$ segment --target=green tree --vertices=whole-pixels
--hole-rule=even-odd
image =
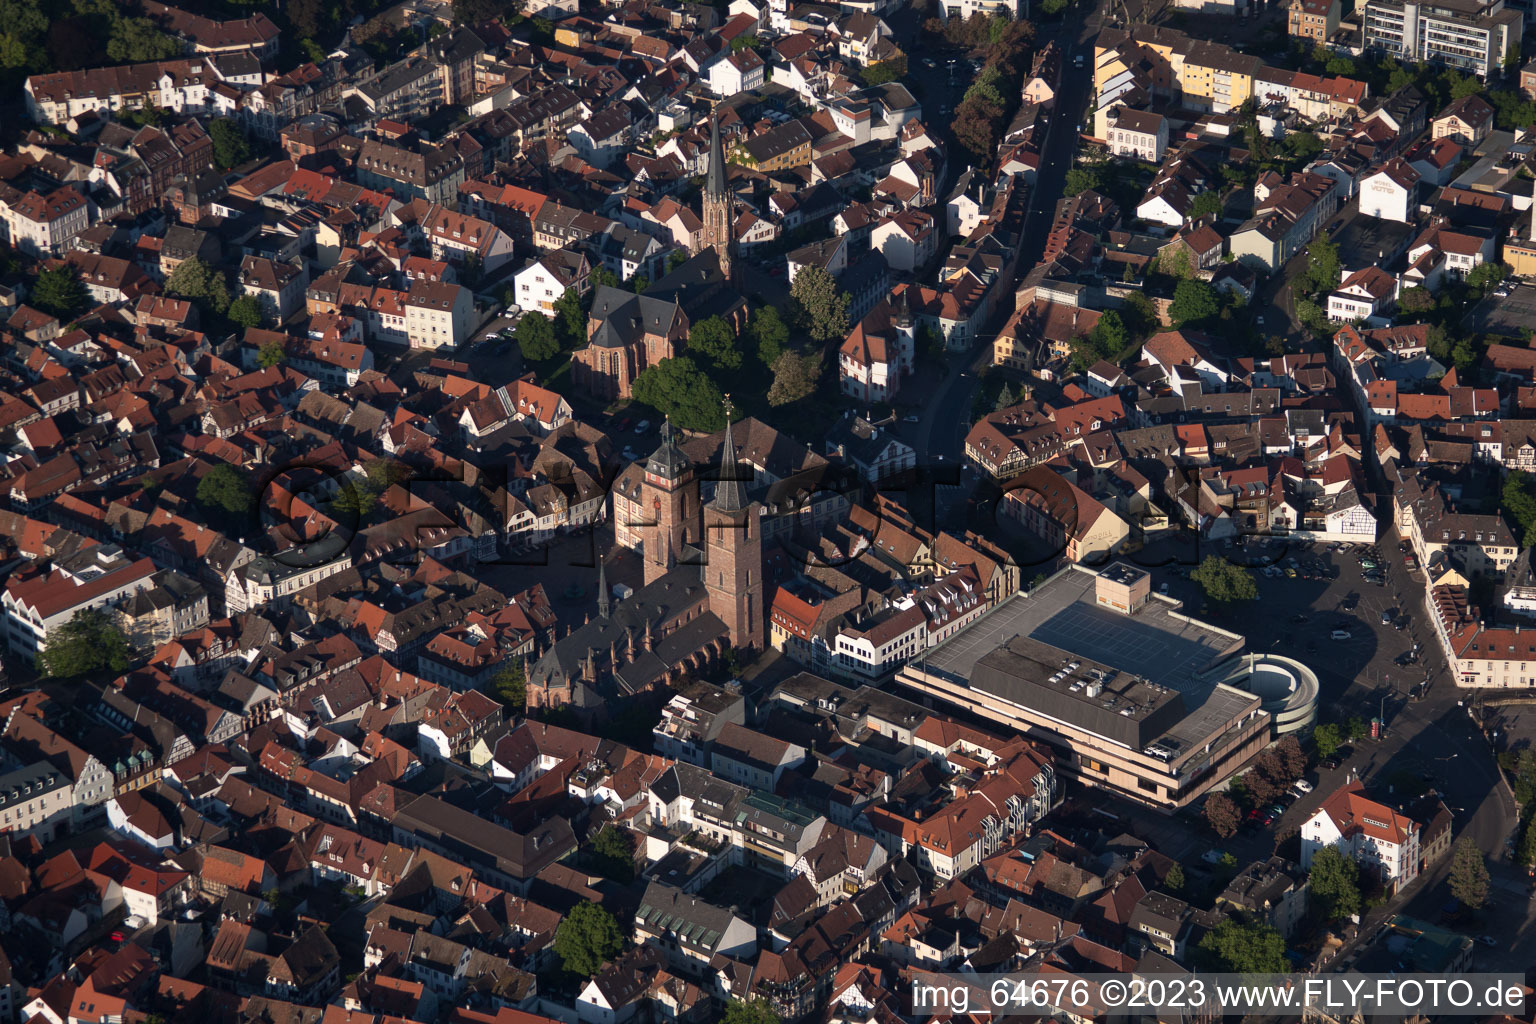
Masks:
[[[1195,277],[1195,269],[1191,263],[1187,248],[1178,248],[1158,257],[1156,261],[1156,270],[1161,274],[1180,279],[1189,279]]]
[[[1515,530],[1518,541],[1522,547],[1531,547],[1536,541],[1536,487],[1536,482],[1528,472],[1513,470],[1504,483],[1501,494],[1501,509],[1506,519]]]
[[[180,52],[180,45],[178,41],[161,30],[152,19],[141,17],[120,18],[112,25],[105,53],[112,61],[120,63],[144,63],[171,59]]]
[[[1529,867],[1536,866],[1536,814],[1527,814],[1521,839],[1518,850],[1518,862],[1523,866]]]
[[[263,344],[258,351],[258,363],[263,368],[270,368],[282,364],[286,359],[286,354],[282,343],[274,340]],[[232,312],[235,304],[233,302],[231,306]]]
[[[624,884],[631,882],[634,876],[634,844],[627,831],[608,823],[593,837],[591,849],[598,862],[600,871],[606,876]]]
[[[777,309],[772,306],[763,306],[753,312],[747,331],[754,341],[759,359],[764,366],[771,369],[788,343],[790,335],[788,326],[784,322]]]
[[[1189,577],[1199,583],[1208,599],[1224,603],[1254,600],[1258,595],[1256,583],[1251,572],[1219,555],[1208,555]]]
[[[515,335],[522,357],[529,362],[542,362],[552,358],[562,350],[554,327],[548,317],[538,312],[528,312],[521,317],[515,330]]]
[[[1416,286],[1404,290],[1398,298],[1398,307],[1402,312],[1410,314],[1421,314],[1426,313],[1434,308],[1435,300],[1433,293],[1423,287]]]
[[[785,350],[773,366],[774,379],[766,395],[771,406],[780,406],[790,404],[812,394],[817,386],[821,371],[821,357],[815,353],[799,353],[793,350]]]
[[[994,403],[993,410],[995,412],[1008,408],[1017,402],[1017,398],[1010,385],[1006,381],[1000,390]]]
[[[669,416],[675,425],[690,431],[712,431],[724,427],[724,415],[721,394],[712,380],[700,370],[689,356],[661,359],[657,364],[646,369],[633,382],[632,393],[635,400],[651,406]]]
[[[44,673],[53,678],[72,678],[96,672],[109,671],[114,674],[123,672],[129,665],[129,648],[125,636],[102,609],[86,608],[76,612],[70,620],[51,634],[39,656]]]
[[[1336,921],[1350,917],[1359,912],[1361,904],[1358,865],[1351,859],[1344,856],[1336,847],[1328,846],[1320,850],[1314,855],[1309,873],[1310,898],[1327,921]]]
[[[1181,865],[1175,861],[1163,881],[1163,886],[1171,893],[1177,894],[1183,890],[1186,883],[1186,877]]]
[[[1146,295],[1139,291],[1134,291],[1125,296],[1119,310],[1119,314],[1130,335],[1139,340],[1145,338],[1160,326],[1159,314],[1154,304]]]
[[[902,79],[907,73],[907,61],[905,55],[879,62],[862,69],[859,76],[865,86],[871,87]]]
[[[53,269],[44,271],[39,275],[30,295],[30,304],[40,310],[66,320],[86,306],[87,292],[71,265],[63,265]]]
[[[605,963],[617,956],[623,948],[624,939],[612,914],[597,903],[583,902],[576,904],[558,926],[553,946],[566,971],[587,978],[594,977]]]
[[[781,1019],[764,999],[757,998],[747,1002],[734,999],[728,1002],[720,1020],[722,1024],[781,1024]]]
[[[1458,76],[1451,87],[1449,98],[1453,102],[1481,92],[1483,87],[1482,82],[1474,76]]]
[[[590,282],[593,287],[603,286],[608,287],[620,287],[621,283],[617,275],[605,266],[598,266],[593,269],[590,275]]]
[[[498,18],[507,19],[509,25],[521,12],[524,5],[520,0],[454,0],[453,5],[454,20],[457,24],[478,25]]]
[[[1313,731],[1312,738],[1317,754],[1322,758],[1327,758],[1333,755],[1343,743],[1343,739],[1339,726],[1333,723],[1324,723],[1316,726]]]
[[[1297,163],[1305,163],[1309,162],[1320,154],[1323,148],[1322,140],[1315,133],[1302,131],[1294,131],[1286,134],[1283,145],[1293,161]]]
[[[249,512],[253,499],[248,483],[243,473],[232,465],[223,462],[201,477],[196,490],[196,497],[199,504],[214,513],[230,517],[243,516]]]
[[[1219,313],[1219,302],[1212,286],[1203,280],[1190,278],[1179,281],[1168,309],[1169,317],[1178,325],[1197,325],[1213,319]]]
[[[165,285],[166,291],[173,296],[194,301],[222,317],[227,310],[230,302],[226,280],[222,272],[217,271],[200,258],[192,257],[180,263],[167,279]]]
[[[823,342],[843,338],[849,330],[848,315],[850,296],[841,290],[833,276],[819,267],[807,266],[797,272],[791,290],[791,299],[806,332],[816,341]]]
[[[509,660],[505,665],[489,678],[487,686],[487,694],[514,711],[522,712],[526,703],[526,684],[525,675],[521,665]]]
[[[1479,297],[1484,296],[1504,281],[1509,274],[1509,267],[1497,261],[1481,263],[1466,274],[1465,281],[1466,286]]]
[[[1471,837],[1464,834],[1455,844],[1449,875],[1451,893],[1460,903],[1472,910],[1478,910],[1484,906],[1488,898],[1489,874],[1483,853]]]
[[[1223,198],[1219,191],[1213,189],[1197,194],[1191,203],[1188,219],[1192,220],[1204,217],[1218,218],[1222,215],[1224,208]]]
[[[263,321],[263,311],[260,301],[253,296],[243,295],[232,300],[228,308],[227,315],[232,322],[238,325],[249,328],[256,328],[261,326]]]
[[[212,120],[208,130],[213,146],[213,155],[215,163],[220,168],[227,169],[237,166],[250,159],[251,153],[249,143],[244,133],[234,120],[226,118]]]
[[[687,344],[688,351],[709,359],[715,367],[722,369],[737,369],[741,365],[742,357],[737,345],[736,333],[729,322],[718,314],[701,320],[690,327]]]
[[[1064,183],[1064,194],[1068,196],[1074,196],[1084,191],[1101,189],[1104,183],[1102,171],[1096,166],[1092,165],[1085,167],[1073,167],[1067,171]]]
[[[669,274],[683,264],[687,262],[688,258],[687,254],[681,250],[674,250],[667,255],[664,265],[664,273]]]
[[[1294,304],[1296,317],[1300,322],[1317,336],[1322,337],[1330,336],[1334,332],[1336,325],[1329,321],[1321,306],[1317,303],[1307,299],[1297,299]]]
[[[554,305],[557,326],[562,338],[563,347],[572,348],[584,341],[586,332],[587,314],[580,294],[574,286],[565,290]]]
[[[348,480],[341,484],[338,490],[330,499],[330,511],[340,522],[355,525],[362,525],[370,518],[378,504],[378,493],[364,484]]]
[[[1536,792],[1536,748],[1526,748],[1520,752],[1516,760],[1512,786],[1516,800],[1522,804],[1529,803]]]
[[[1313,294],[1326,295],[1338,287],[1340,280],[1340,266],[1338,248],[1325,231],[1319,234],[1307,248],[1308,261],[1305,281],[1308,289]]]
[[[1260,922],[1241,922],[1227,917],[1202,939],[1198,948],[1206,960],[1219,970],[1240,973],[1283,973],[1286,969],[1285,940],[1276,929]]]

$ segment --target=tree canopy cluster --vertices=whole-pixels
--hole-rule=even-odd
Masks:
[[[69,622],[53,631],[38,658],[47,676],[58,678],[75,678],[98,672],[121,673],[127,669],[130,658],[129,646],[124,635],[104,610],[92,608],[77,611]]]
[[[1219,555],[1208,555],[1195,570],[1191,572],[1190,578],[1200,584],[1208,599],[1224,603],[1255,600],[1258,594],[1257,587],[1252,572]]]
[[[170,59],[181,53],[181,43],[150,18],[134,15],[135,8],[107,0],[0,0],[0,80],[16,89],[26,75],[51,71],[68,71],[110,63],[138,63]]]
[[[180,263],[165,281],[166,292],[176,297],[191,300],[206,312],[218,317],[223,317],[229,309],[231,300],[225,275],[198,257],[192,257]]]
[[[85,309],[88,302],[88,293],[71,265],[62,265],[53,269],[44,271],[39,276],[29,296],[29,304],[40,310],[65,320]]]
[[[1031,46],[1034,36],[1034,26],[1026,21],[1011,21],[1000,18],[989,19],[979,13],[964,22],[961,30],[969,34],[986,31],[988,41],[985,64],[973,80],[953,114],[953,131],[956,141],[973,156],[978,165],[986,166],[994,161],[1002,133],[1019,102],[1023,75],[1028,71]]]
[[[605,963],[617,956],[623,948],[624,938],[612,914],[597,903],[583,902],[575,905],[557,928],[553,948],[566,972],[587,978],[594,977]]]
[[[724,427],[723,397],[719,389],[690,356],[684,355],[664,359],[643,371],[633,382],[632,393],[635,400],[651,406],[668,416],[675,425],[689,431],[713,431]]]
[[[1281,973],[1286,970],[1285,939],[1276,929],[1260,922],[1241,922],[1232,918],[1226,918],[1213,930],[1207,933],[1198,945],[1198,953],[1212,969],[1237,973]]]
[[[1337,847],[1327,846],[1314,855],[1309,874],[1309,898],[1312,905],[1324,919],[1331,922],[1351,917],[1361,911],[1361,898],[1359,868],[1354,860],[1343,855]]]

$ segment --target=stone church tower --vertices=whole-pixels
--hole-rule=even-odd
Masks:
[[[723,278],[728,282],[734,283],[733,272],[734,240],[731,196],[727,186],[728,174],[719,133],[718,119],[711,119],[709,161],[701,209],[702,231],[702,248],[713,248],[717,253]]]
[[[730,422],[731,407],[727,398],[726,408],[727,420],[718,481],[713,498],[703,509],[705,544],[704,580],[710,599],[710,610],[727,625],[732,643],[738,648],[763,650],[765,625],[762,543],[759,503],[748,500],[746,485],[752,474],[738,462]]]
[[[699,520],[699,491],[691,463],[676,443],[669,419],[662,428],[662,444],[646,463],[642,487],[643,502],[654,522],[644,539],[644,584],[650,584],[681,564],[686,547],[697,540],[697,527],[689,528]]]

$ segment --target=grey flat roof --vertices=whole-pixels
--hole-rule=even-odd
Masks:
[[[1073,567],[1026,593],[1016,594],[930,652],[924,660],[924,669],[968,680],[978,660],[1016,636],[1023,636],[1124,672],[1136,673],[1150,682],[1202,698],[1212,686],[1193,677],[1218,660],[1241,649],[1244,638],[1186,619],[1177,613],[1177,605],[1155,596],[1131,617],[1098,606],[1094,595],[1095,573]]]
[[[1072,566],[1027,593],[1016,594],[930,652],[912,667],[917,671],[950,678],[1136,748],[1143,748],[1158,739],[1173,739],[1184,752],[1207,741],[1258,699],[1242,691],[1218,685],[1209,668],[1242,650],[1244,638],[1184,617],[1176,604],[1155,596],[1129,617],[1096,604],[1095,573]],[[1098,706],[1088,707],[1085,691],[1070,691],[1070,685],[1091,667],[1110,673],[1105,689],[1118,691],[1135,707],[1127,715],[1119,705],[1106,717]],[[1055,682],[1050,678],[1073,660],[1080,666]]]
[[[1123,562],[1117,562],[1102,571],[1101,575],[1105,578],[1117,583],[1128,586],[1146,577],[1148,573],[1144,570],[1138,569]]]
[[[1058,648],[1024,637],[1017,637],[980,659],[970,680],[972,687],[1003,697],[1019,707],[1029,707],[1060,722],[1083,728],[1134,749],[1143,749],[1173,728],[1186,714],[1178,692],[1149,683],[1137,674],[1119,671],[1089,659],[1066,655]]]

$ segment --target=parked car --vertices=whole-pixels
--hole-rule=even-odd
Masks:
[[[1336,641],[1340,641],[1352,639],[1352,633],[1347,630],[1339,629],[1335,629],[1330,633],[1330,638]]]
[[[643,435],[649,431],[651,425],[649,419],[643,419],[635,426],[634,430],[637,435]]]
[[[1300,794],[1307,794],[1312,792],[1314,788],[1313,784],[1304,779],[1299,779],[1294,784],[1294,789]]]
[[[919,423],[921,420],[921,416],[917,414],[909,414],[904,417],[904,422],[911,424],[912,423]]]
[[[1381,623],[1384,627],[1392,624],[1394,616],[1393,615],[1392,610],[1384,610],[1381,615]]]
[[[1206,863],[1214,865],[1220,863],[1224,855],[1223,851],[1218,850],[1213,848],[1203,853],[1201,859]]]

